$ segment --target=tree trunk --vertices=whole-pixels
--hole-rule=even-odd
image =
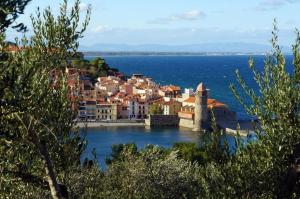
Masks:
[[[46,145],[46,142],[40,139],[39,137],[32,128],[32,121],[33,119],[27,114],[25,114],[22,119],[18,114],[17,117],[23,124],[27,130],[29,137],[29,138],[37,148],[39,151],[41,155],[43,160],[47,178],[48,183],[50,190],[51,195],[53,199],[62,199],[62,196],[59,184],[57,183],[56,176],[54,172],[53,164],[52,163],[49,152]]]
[[[51,159],[45,143],[46,142],[40,142],[40,146],[39,148],[40,152],[44,159],[45,168],[47,179],[52,197],[54,199],[60,199],[62,198],[59,185],[57,182],[56,177]]]
[[[31,132],[34,142],[37,147],[39,151],[42,156],[45,167],[46,174],[48,183],[50,189],[51,195],[53,199],[62,199],[62,197],[59,185],[57,182],[56,177],[51,159],[45,141],[40,141],[40,140],[36,134],[35,132]]]
[[[51,195],[53,199],[62,199],[62,196],[59,184],[57,182],[56,177],[53,166],[48,149],[47,150],[46,142],[41,140],[40,139],[38,135],[36,134],[32,128],[32,119],[28,116],[30,115],[25,115],[24,119],[23,120],[19,117],[18,117],[23,123],[26,127],[30,138],[33,142],[39,151],[41,155],[43,160],[47,178],[48,183],[50,190]]]

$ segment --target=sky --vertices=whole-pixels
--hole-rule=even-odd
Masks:
[[[122,44],[133,44],[131,45],[146,44],[184,45],[189,44],[240,42],[263,44],[268,44],[271,37],[272,22],[275,17],[278,21],[280,44],[290,46],[295,39],[294,28],[300,28],[300,0],[191,0],[81,0],[81,14],[84,15],[88,5],[92,5],[92,12],[90,24],[81,43],[86,46],[93,45],[97,43]],[[61,0],[32,0],[26,9],[25,14],[18,20],[30,25],[30,14],[34,14],[37,7],[44,8],[49,5],[55,14],[59,11],[59,4],[63,1]],[[14,37],[16,33],[12,32],[8,37]],[[69,1],[70,5],[73,0]]]

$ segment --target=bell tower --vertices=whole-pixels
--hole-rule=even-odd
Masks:
[[[208,121],[207,105],[208,96],[207,94],[207,90],[204,84],[202,83],[200,83],[197,87],[195,95],[195,100],[194,119],[194,127],[193,131],[201,131],[199,130],[204,129],[208,126],[207,119]]]

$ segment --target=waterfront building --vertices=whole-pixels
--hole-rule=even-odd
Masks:
[[[71,99],[79,99],[80,104],[76,110],[78,110],[78,115],[79,119],[100,120],[133,119],[143,119],[147,117],[149,110],[149,104],[150,104],[157,99],[161,98],[164,103],[161,104],[165,115],[177,115],[178,111],[180,111],[181,103],[177,101],[177,97],[180,97],[180,87],[171,85],[163,87],[161,87],[151,79],[140,74],[135,74],[130,78],[125,81],[115,76],[100,77],[96,79],[99,81],[93,85],[90,78],[86,75],[85,71],[81,72],[78,69],[70,68],[66,70],[70,77],[68,82],[69,86]],[[163,89],[163,94],[164,100],[158,92]]]
[[[117,118],[117,104],[114,104],[106,102],[98,102],[98,103],[95,101],[87,101],[83,102],[80,102],[80,104],[78,110],[78,118],[81,120],[116,120]]]
[[[124,103],[119,103],[117,106],[117,118],[120,119],[128,119],[129,113],[129,111],[128,104]]]
[[[96,105],[96,120],[117,120],[117,104],[109,103],[105,102],[101,102]]]
[[[171,99],[168,101],[163,102],[162,106],[163,110],[163,114],[166,115],[177,115],[180,110],[181,112],[181,109],[182,103],[172,99]]]
[[[137,95],[135,96],[131,96],[126,100],[128,105],[128,119],[143,119],[147,117],[149,108],[149,105],[147,101],[140,98],[141,97]]]
[[[177,115],[180,110],[181,112],[182,103],[172,98],[168,97],[161,97],[150,101],[151,105],[154,104],[158,105],[162,110],[162,114],[165,115]]]
[[[78,114],[78,118],[81,120],[85,120],[86,118],[87,113],[86,110],[85,102],[79,102]]]
[[[86,113],[86,117],[84,117],[88,120],[95,120],[96,118],[96,101],[86,101],[85,104]]]

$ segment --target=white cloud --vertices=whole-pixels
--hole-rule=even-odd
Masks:
[[[102,33],[110,31],[112,31],[112,28],[108,28],[107,26],[99,25],[95,27],[90,30],[94,33]]]
[[[89,6],[89,5],[85,3],[81,3],[79,4],[80,12],[84,12],[88,10]]]
[[[162,18],[157,18],[153,20],[149,21],[148,22],[148,23],[153,24],[167,24],[172,22],[181,21],[191,21],[200,20],[198,19],[206,17],[206,14],[203,12],[199,10],[191,10],[186,12],[178,14],[177,14]]]
[[[178,19],[189,20],[196,20],[200,18],[200,17],[204,17],[206,16],[205,13],[202,12],[198,10],[192,10],[190,11],[189,11],[177,16]]]
[[[79,12],[86,12],[89,8],[89,7],[92,5],[81,2],[79,5]],[[70,13],[72,9],[74,5],[75,4],[68,4],[68,8],[67,8]],[[58,9],[57,7],[56,9]]]

